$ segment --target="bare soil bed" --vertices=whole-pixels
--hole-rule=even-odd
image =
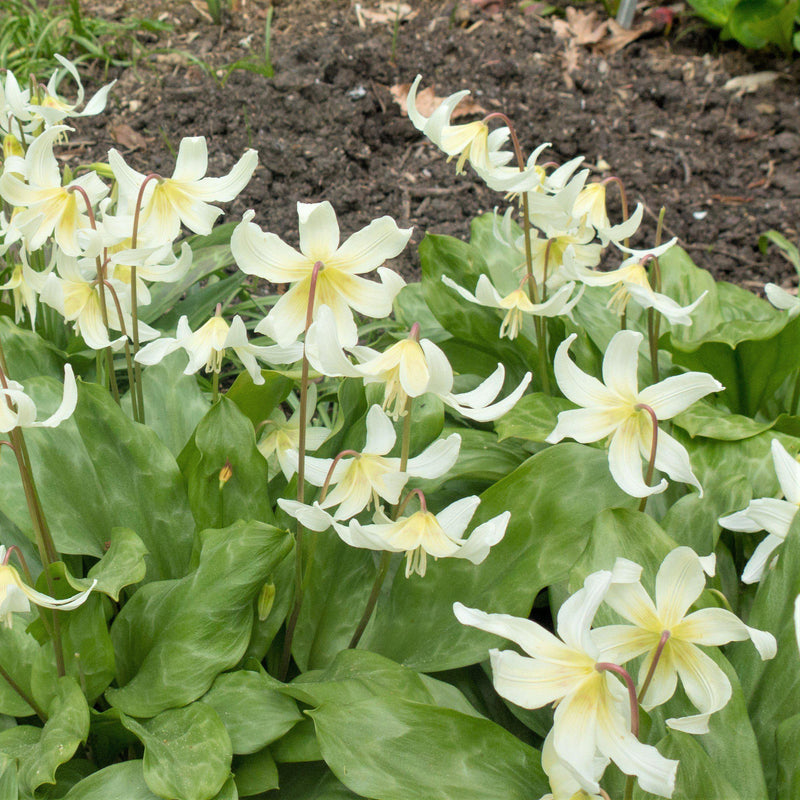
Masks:
[[[255,209],[258,224],[296,242],[296,201],[332,201],[346,235],[384,213],[413,228],[415,245],[427,231],[467,238],[470,218],[503,202],[471,175],[456,176],[454,167],[412,127],[390,90],[421,74],[441,97],[467,87],[486,112],[504,110],[516,123],[526,152],[545,140],[553,144],[545,159],[560,162],[582,153],[598,178],[616,174],[626,183],[632,203],[644,202],[647,221],[634,244],[651,245],[659,207],[667,207],[666,227],[689,249],[696,262],[716,275],[757,289],[770,279],[788,286],[797,276],[774,248],[763,255],[758,248],[758,235],[773,227],[797,242],[800,216],[800,66],[776,54],[754,54],[718,41],[716,33],[681,15],[666,36],[662,24],[616,52],[611,33],[590,47],[580,42],[594,35],[586,13],[603,8],[583,5],[568,27],[511,2],[415,2],[400,26],[394,62],[392,58],[392,22],[381,21],[377,0],[367,0],[360,6],[335,0],[284,0],[273,9],[272,44],[273,79],[238,69],[220,86],[225,66],[262,49],[266,2],[244,0],[220,29],[205,18],[202,3],[179,5],[167,0],[126,1],[112,8],[97,6],[91,12],[114,17],[145,13],[173,24],[173,32],[141,35],[147,53],[135,66],[110,72],[118,80],[105,116],[80,121],[69,162],[83,164],[116,146],[136,169],[171,174],[175,150],[182,136],[205,135],[209,139],[210,175],[226,173],[247,146],[258,149],[261,162],[248,189],[231,205],[227,219],[238,219],[247,208]],[[731,78],[768,70],[780,74],[754,91],[725,88]],[[419,269],[416,248],[411,246],[395,264],[409,277]]]

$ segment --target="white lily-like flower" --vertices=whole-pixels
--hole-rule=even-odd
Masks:
[[[276,457],[281,470],[288,481],[296,471],[297,465],[296,453],[300,443],[300,410],[299,406],[288,420],[279,408],[274,410],[268,419],[262,423],[265,433],[256,446],[266,459],[270,460],[273,455]],[[328,427],[307,425],[305,438],[306,452],[315,452],[325,441],[332,432]],[[310,383],[307,395],[307,419],[311,419],[316,409],[317,392],[315,383]]]
[[[293,344],[288,347],[272,346],[257,346],[249,343],[245,324],[239,315],[235,316],[230,324],[220,315],[216,314],[196,331],[192,332],[186,316],[181,317],[177,325],[176,338],[164,337],[147,344],[136,355],[135,360],[145,365],[152,365],[159,362],[169,354],[179,349],[184,349],[190,358],[183,374],[193,374],[204,366],[206,372],[220,373],[226,349],[232,349],[250,374],[254,384],[263,384],[265,380],[256,359],[274,363],[293,363],[302,357],[302,344]]]
[[[25,237],[27,247],[31,252],[40,249],[48,238],[54,234],[56,243],[68,256],[77,256],[82,252],[78,242],[78,231],[91,227],[84,199],[74,187],[78,187],[85,192],[92,207],[109,191],[93,171],[74,179],[68,186],[62,186],[61,172],[53,152],[53,145],[57,137],[69,128],[65,126],[54,126],[38,136],[28,149],[24,161],[24,182],[15,174],[5,171],[0,179],[0,195],[7,203],[21,209],[14,216],[14,225]]]
[[[2,376],[2,385],[0,385],[0,432],[7,433],[16,428],[45,427],[56,427],[73,414],[77,403],[77,387],[72,367],[66,363],[64,371],[64,389],[61,403],[55,412],[45,420],[37,421],[37,409],[33,400],[25,393],[23,385],[15,381]]]
[[[207,143],[204,137],[186,137],[181,140],[174,170],[170,178],[157,177],[145,186],[140,213],[139,231],[145,240],[161,244],[172,241],[180,233],[181,223],[196,234],[209,234],[217,217],[224,212],[210,203],[231,201],[239,194],[249,181],[258,163],[258,156],[256,150],[248,149],[225,177],[205,177],[208,167]],[[123,214],[135,214],[139,192],[147,176],[137,172],[127,165],[122,157],[114,148],[109,153],[109,164],[119,185],[119,206]]]
[[[509,137],[509,128],[502,127],[490,132],[488,124],[484,121],[452,125],[449,120],[459,102],[469,94],[468,89],[450,95],[434,110],[430,117],[426,117],[420,113],[416,106],[416,95],[422,76],[418,74],[407,95],[407,110],[409,119],[415,127],[451,158],[458,156],[456,168],[457,175],[463,173],[463,166],[468,160],[478,173],[491,173],[495,168],[505,166],[513,157],[513,153],[500,149]]]
[[[553,730],[551,729],[544,741],[542,748],[541,761],[542,767],[547,775],[552,791],[541,798],[541,800],[603,800],[603,796],[593,792],[590,785],[588,789],[580,777],[568,763],[559,758],[555,751]],[[596,754],[593,764],[593,769],[591,775],[593,785],[600,780],[609,762],[608,758]]]
[[[83,337],[88,347],[95,350],[122,346],[126,336],[133,339],[133,323],[130,311],[130,298],[126,286],[118,281],[108,280],[115,293],[122,313],[122,321],[108,285],[104,289],[108,327],[104,324],[100,286],[96,282],[95,262],[90,259],[77,259],[58,252],[56,258],[58,275],[53,271],[47,276],[40,294],[41,301],[55,309],[68,321],[75,323],[75,332]],[[138,320],[139,341],[147,341],[158,336],[159,331]],[[125,334],[112,340],[109,335],[109,329],[122,331],[124,326]]]
[[[42,290],[45,282],[55,264],[55,249],[53,252],[50,264],[40,273],[29,266],[26,252],[23,247],[20,251],[21,261],[14,266],[10,279],[0,286],[0,290],[11,290],[15,310],[14,321],[18,325],[24,317],[24,310],[27,309],[30,319],[32,330],[35,326],[38,304],[38,297]]]
[[[673,325],[691,325],[691,315],[707,294],[705,291],[690,305],[682,307],[673,299],[652,289],[645,266],[647,257],[659,257],[668,251],[677,240],[673,239],[666,243],[648,250],[633,250],[615,242],[617,247],[630,255],[617,269],[604,272],[593,270],[577,262],[570,253],[566,253],[563,272],[569,278],[581,281],[587,285],[617,287],[608,304],[620,314],[625,311],[627,304],[630,299],[643,308],[653,308],[659,312]]]
[[[664,758],[655,748],[639,741],[630,730],[630,710],[628,693],[623,684],[607,671],[598,669],[596,665],[604,659],[589,630],[592,620],[611,582],[611,572],[598,572],[588,576],[582,588],[563,603],[558,613],[556,626],[558,637],[536,622],[503,614],[490,614],[455,603],[454,612],[460,622],[516,642],[527,653],[525,657],[514,651],[493,649],[489,652],[495,689],[504,698],[521,707],[531,709],[556,703],[552,742],[555,755],[579,775],[581,786],[598,794],[597,753],[611,760],[627,775],[636,775],[643,790],[665,797],[672,796],[678,762]]]
[[[772,283],[767,283],[764,288],[766,296],[770,303],[779,310],[785,310],[789,312],[789,317],[793,318],[800,314],[800,297],[796,294],[792,294],[776,284]]]
[[[339,338],[346,345],[356,344],[358,335],[351,309],[368,317],[381,318],[391,314],[393,300],[406,283],[395,271],[380,266],[387,260],[395,257],[404,249],[413,229],[400,229],[388,215],[375,220],[340,244],[340,233],[335,211],[328,201],[315,204],[298,203],[300,253],[288,245],[275,234],[263,232],[252,220],[254,212],[248,211],[231,236],[231,250],[238,265],[243,271],[276,283],[294,283],[255,330],[269,336],[284,345],[294,340],[304,331],[315,264],[320,264],[314,294],[314,319],[321,305],[329,306],[334,316]],[[377,269],[381,282],[368,281],[359,275]]]
[[[522,395],[530,382],[532,373],[526,373],[521,383],[503,400],[493,402],[502,389],[505,377],[505,367],[500,363],[492,375],[470,392],[453,393],[453,371],[444,353],[432,342],[424,338],[418,341],[413,336],[399,341],[381,353],[367,347],[347,347],[361,363],[354,364],[346,357],[338,338],[335,321],[329,308],[321,307],[317,320],[310,328],[307,339],[307,355],[313,367],[327,376],[361,377],[365,383],[385,383],[383,409],[393,408],[391,414],[396,420],[402,413],[408,398],[415,398],[427,393],[435,394],[447,405],[470,419],[482,422],[496,420],[513,407]]]
[[[583,372],[569,358],[569,348],[578,336],[574,333],[560,345],[555,356],[554,371],[560,389],[568,399],[582,408],[560,412],[556,427],[545,441],[555,443],[568,436],[583,444],[609,438],[609,465],[612,476],[623,491],[635,497],[643,497],[666,490],[667,483],[664,479],[656,486],[647,486],[642,477],[642,457],[649,459],[654,434],[651,413],[659,421],[668,420],[711,392],[724,390],[722,384],[706,373],[692,372],[670,377],[639,392],[638,385],[638,349],[644,337],[638,332],[625,330],[617,333],[610,342],[603,361],[603,382]],[[692,471],[687,449],[659,427],[654,466],[676,480],[693,485],[702,493],[702,487]]]
[[[581,218],[596,231],[604,247],[610,242],[618,243],[631,237],[639,228],[643,215],[643,207],[640,202],[629,218],[621,223],[612,226],[608,217],[606,206],[606,184],[602,182],[593,182],[584,186],[575,201],[572,212],[574,217]]]
[[[17,570],[8,564],[8,552],[5,546],[0,546],[0,620],[5,626],[10,628],[13,624],[12,613],[25,613],[29,611],[31,603],[41,607],[63,611],[75,609],[84,603],[97,583],[96,578],[88,589],[69,598],[59,600],[37,591],[23,582]]]
[[[443,440],[435,441],[419,455],[408,459],[405,470],[401,471],[401,458],[387,456],[396,443],[396,434],[392,422],[379,405],[374,405],[369,410],[366,421],[366,443],[360,453],[332,459],[305,458],[305,477],[310,484],[321,487],[328,483],[332,489],[318,505],[324,510],[338,506],[332,517],[337,521],[349,519],[364,510],[372,499],[377,509],[381,498],[393,505],[399,502],[401,491],[410,477],[433,479],[446,474],[457,460],[462,437],[455,433]],[[295,472],[298,456],[295,451],[290,457]]]
[[[179,282],[186,274],[192,265],[193,255],[191,248],[187,242],[182,242],[180,256],[175,256],[171,243],[156,246],[140,247],[135,249],[125,248],[120,246],[109,248],[109,261],[111,277],[130,287],[132,276],[132,268],[136,266],[137,282],[137,296],[139,305],[147,305],[150,301],[150,293],[144,281],[171,283]]]
[[[776,548],[783,543],[800,506],[800,464],[788,453],[778,439],[772,439],[771,448],[774,467],[781,489],[785,499],[763,498],[752,500],[744,510],[719,518],[718,523],[728,530],[739,532],[756,532],[764,530],[769,534],[757,547],[744,569],[742,580],[746,585],[760,581]]]
[[[510,518],[510,512],[505,512],[476,527],[467,539],[462,537],[481,500],[476,495],[456,501],[435,515],[425,507],[410,516],[401,516],[395,521],[383,516],[382,521],[364,525],[352,519],[347,527],[337,523],[334,527],[340,537],[351,546],[374,550],[406,553],[406,578],[415,573],[424,578],[427,566],[427,557],[431,555],[435,559],[449,557],[466,559],[475,564],[482,563],[488,555],[491,547],[503,538]]]
[[[442,275],[442,281],[465,299],[478,305],[500,309],[506,312],[501,325],[499,337],[507,336],[511,340],[516,338],[521,328],[524,314],[533,316],[552,317],[569,314],[582,296],[584,290],[582,286],[575,296],[571,297],[576,283],[571,282],[562,286],[543,303],[533,303],[524,289],[522,285],[505,296],[501,296],[488,277],[483,274],[479,278],[474,295],[456,283],[446,275]]]
[[[639,581],[642,567],[624,559],[618,559],[626,569],[614,571],[627,573],[625,581],[612,582],[604,601],[633,625],[612,625],[593,630],[592,634],[605,659],[620,664],[647,653],[639,669],[640,687],[650,672],[654,657],[658,658],[641,704],[647,711],[666,702],[674,695],[679,676],[687,696],[700,713],[686,717],[666,719],[668,727],[694,734],[707,733],[709,716],[725,707],[731,696],[730,682],[720,667],[696,646],[719,646],[729,642],[751,639],[762,659],[773,659],[777,649],[776,640],[770,633],[749,627],[730,611],[720,608],[706,608],[687,613],[705,588],[706,574],[714,575],[715,555],[701,558],[690,547],[678,547],[666,556],[656,576],[654,604]]]

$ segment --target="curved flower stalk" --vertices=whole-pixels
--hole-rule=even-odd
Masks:
[[[295,474],[297,466],[297,453],[300,442],[300,411],[299,406],[288,420],[279,408],[273,411],[268,419],[261,423],[266,432],[256,445],[268,462],[274,454],[287,481]],[[332,431],[327,427],[308,425],[306,429],[305,444],[306,452],[315,452],[325,441]],[[311,419],[316,408],[317,396],[316,385],[312,383],[308,387],[306,419]]]
[[[49,274],[42,288],[40,299],[46,304],[57,310],[67,321],[75,323],[75,332],[83,337],[88,347],[97,351],[110,346],[116,348],[122,346],[126,338],[132,336],[133,324],[129,308],[129,295],[124,284],[117,281],[108,281],[114,291],[119,302],[119,309],[111,297],[111,292],[107,285],[104,289],[106,300],[107,328],[103,318],[103,304],[100,297],[100,286],[95,279],[95,263],[89,259],[78,259],[57,254],[57,271]],[[157,330],[139,321],[138,332],[140,340],[150,340],[160,335]],[[112,340],[109,335],[109,329],[124,331],[123,335]]]
[[[582,588],[562,604],[557,617],[557,636],[533,621],[504,614],[490,614],[455,603],[453,611],[460,622],[516,642],[528,656],[523,656],[514,651],[490,650],[494,688],[502,697],[524,708],[539,708],[551,703],[556,703],[552,742],[554,754],[572,770],[585,790],[599,794],[597,754],[614,762],[625,774],[637,776],[642,789],[661,796],[672,797],[678,761],[664,758],[655,748],[639,741],[631,731],[629,693],[620,681],[602,668],[602,653],[592,637],[591,623],[612,581],[612,572],[598,572],[588,576]]]
[[[528,295],[523,288],[525,278],[520,287],[503,297],[499,293],[486,275],[482,274],[479,278],[474,295],[456,283],[446,275],[442,277],[442,281],[468,301],[479,305],[499,309],[506,312],[500,327],[499,339],[507,336],[511,340],[516,338],[522,326],[524,315],[551,317],[569,314],[583,295],[584,288],[582,286],[575,296],[571,297],[576,283],[571,282],[560,287],[556,293],[542,303],[532,303]]]
[[[256,150],[248,149],[225,177],[205,177],[208,167],[207,143],[204,137],[186,137],[181,140],[174,170],[170,178],[156,176],[152,179],[132,169],[115,149],[109,150],[109,164],[119,185],[119,209],[122,214],[140,215],[138,231],[148,241],[158,244],[170,242],[178,236],[182,224],[195,233],[205,235],[210,233],[213,225],[222,210],[209,203],[231,201],[239,194],[249,181],[258,163],[258,156]]]
[[[727,530],[739,532],[750,532],[767,531],[769,535],[758,545],[743,571],[742,581],[747,584],[758,582],[763,576],[773,553],[785,539],[791,525],[800,507],[800,464],[788,453],[779,440],[773,439],[771,443],[771,453],[776,474],[785,499],[763,498],[752,500],[744,510],[719,518],[717,523]]]
[[[441,477],[449,471],[457,460],[462,438],[457,434],[450,435],[447,439],[435,441],[418,456],[408,459],[405,469],[401,470],[401,459],[387,457],[397,441],[394,426],[380,406],[370,407],[366,421],[366,441],[362,452],[333,459],[306,458],[306,480],[316,486],[333,486],[319,503],[319,508],[328,509],[338,506],[332,517],[335,521],[347,520],[364,510],[372,499],[377,510],[380,498],[393,505],[399,502],[401,491],[410,477],[429,479]],[[294,501],[278,501],[288,513]],[[295,470],[298,456],[296,452],[288,455]]]
[[[496,168],[505,166],[513,157],[513,152],[500,150],[509,138],[509,128],[502,127],[490,132],[487,122],[483,120],[464,124],[451,125],[450,119],[458,103],[471,93],[467,90],[455,93],[446,98],[433,112],[430,117],[426,117],[419,112],[416,105],[416,95],[422,76],[418,74],[408,92],[407,101],[408,116],[413,125],[451,158],[458,156],[456,167],[457,174],[462,174],[467,160],[479,174],[491,172]],[[515,170],[518,177],[520,171]]]
[[[13,225],[22,233],[29,251],[39,250],[52,234],[56,243],[67,256],[78,256],[82,252],[78,239],[78,231],[91,227],[84,199],[73,188],[77,187],[85,192],[91,206],[96,205],[109,190],[93,171],[74,179],[68,186],[63,186],[60,169],[53,153],[53,143],[63,132],[71,129],[66,126],[54,126],[38,136],[28,149],[24,159],[24,181],[6,170],[0,178],[0,198],[21,210],[14,215]]]
[[[672,479],[693,485],[702,493],[702,487],[692,471],[688,453],[683,446],[660,428],[654,431],[653,417],[659,421],[670,419],[707,394],[725,389],[716,379],[706,373],[692,372],[670,377],[639,392],[638,385],[638,348],[644,338],[640,333],[626,330],[617,333],[610,342],[603,361],[603,382],[583,372],[569,358],[569,348],[578,336],[574,333],[560,345],[555,356],[554,369],[557,382],[566,397],[582,408],[560,412],[556,427],[545,441],[555,443],[568,436],[583,444],[609,438],[609,466],[613,479],[626,493],[635,497],[645,497],[665,490],[668,482],[663,479],[656,486],[649,486],[642,478],[642,458],[652,458],[653,442],[657,439],[654,466]]]
[[[404,249],[413,229],[400,229],[388,215],[375,220],[340,244],[340,233],[335,211],[328,201],[315,204],[298,203],[300,253],[293,249],[273,233],[264,233],[252,220],[255,212],[248,211],[232,235],[231,250],[238,265],[243,271],[276,283],[294,283],[255,330],[270,336],[282,346],[292,342],[305,330],[312,276],[316,264],[320,264],[314,294],[313,319],[323,304],[330,308],[335,320],[339,339],[347,346],[357,343],[358,334],[351,310],[369,317],[382,318],[391,314],[394,299],[406,282],[396,273],[380,266],[387,260],[395,257]],[[376,270],[381,282],[368,281],[359,275]]]
[[[392,345],[382,354],[368,347],[346,346],[361,363],[353,364],[346,356],[339,341],[334,318],[330,309],[323,307],[319,312],[317,320],[309,329],[307,350],[309,359],[313,367],[327,376],[361,377],[365,383],[385,383],[383,409],[392,408],[391,415],[396,419],[400,416],[408,398],[415,398],[427,393],[435,394],[447,405],[466,417],[478,421],[492,421],[507,413],[521,397],[531,380],[531,373],[526,373],[521,383],[503,400],[493,402],[502,389],[505,377],[505,367],[499,363],[496,371],[471,392],[452,393],[454,378],[452,368],[442,350],[427,339],[417,340],[413,335]]]
[[[64,387],[62,400],[57,410],[45,420],[37,421],[37,409],[33,400],[25,393],[23,385],[3,376],[0,388],[0,432],[7,433],[17,428],[42,427],[56,427],[73,414],[77,403],[77,387],[72,367],[66,363],[64,370]]]
[[[169,354],[179,349],[184,349],[190,358],[183,374],[192,374],[205,366],[205,371],[219,374],[226,349],[232,349],[250,374],[255,385],[263,384],[265,380],[256,359],[277,363],[293,363],[302,356],[302,344],[293,344],[288,347],[251,345],[248,341],[246,328],[240,316],[235,316],[230,324],[218,313],[196,331],[192,333],[186,316],[180,317],[175,338],[165,337],[149,343],[136,354],[135,361],[145,365],[152,365],[159,362]]]
[[[715,570],[715,555],[700,558],[690,547],[678,547],[666,556],[655,577],[655,604],[640,583],[641,566],[624,559],[617,560],[625,569],[615,568],[615,574],[624,573],[626,579],[612,582],[604,601],[632,625],[608,625],[591,632],[603,658],[621,665],[643,654],[647,654],[639,669],[640,701],[647,711],[666,702],[673,696],[679,677],[687,696],[700,713],[686,717],[666,719],[666,724],[671,728],[693,734],[707,734],[709,716],[725,707],[731,696],[730,682],[720,667],[696,646],[720,646],[729,642],[750,639],[763,660],[774,658],[777,649],[776,640],[770,633],[749,627],[731,612],[721,608],[705,608],[687,614],[705,588],[706,574],[713,575]]]
[[[97,583],[96,578],[88,589],[70,598],[60,600],[37,591],[23,582],[17,570],[8,564],[9,550],[0,545],[0,619],[5,626],[10,628],[13,624],[12,613],[28,613],[32,602],[38,606],[55,610],[73,610],[84,603]]]
[[[564,266],[564,274],[572,279],[581,281],[587,285],[617,287],[608,304],[620,314],[624,312],[630,298],[642,308],[652,308],[659,312],[673,325],[691,325],[691,315],[707,294],[706,290],[690,305],[682,307],[674,299],[653,290],[650,284],[645,265],[649,258],[657,258],[664,254],[676,243],[677,239],[673,239],[663,245],[647,250],[633,250],[615,242],[617,247],[630,255],[617,269],[604,272],[589,269],[577,262],[570,252],[565,253]]]

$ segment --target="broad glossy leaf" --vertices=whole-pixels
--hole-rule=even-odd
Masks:
[[[186,479],[189,500],[198,529],[227,526],[242,518],[270,522],[273,518],[268,492],[267,463],[257,448],[253,426],[249,419],[243,415],[234,402],[223,396],[199,423],[192,437],[178,458],[178,463]],[[228,464],[233,474],[224,485],[220,486],[220,471]]]
[[[738,0],[690,0],[689,4],[697,14],[710,22],[717,27],[721,27],[725,26],[730,16],[731,12]]]
[[[313,723],[310,718],[305,717],[280,739],[270,746],[270,750],[276,762],[280,764],[321,761],[322,759]]]
[[[797,744],[800,739],[800,713],[785,720],[778,726],[776,734],[777,744],[778,773],[777,778],[777,797],[793,798],[800,796],[800,755]]]
[[[123,724],[137,736],[144,745],[143,770],[146,784],[156,795],[177,800],[210,800],[218,794],[229,777],[232,760],[231,742],[224,724],[214,709],[202,702],[196,702],[185,707],[167,710],[143,722],[122,716]]]
[[[153,431],[130,420],[100,386],[78,382],[78,405],[72,417],[54,429],[39,428],[26,430],[26,437],[42,503],[59,553],[99,556],[105,553],[112,529],[125,526],[135,531],[147,548],[148,581],[184,574],[190,556],[194,526],[182,478],[172,456]],[[32,530],[15,460],[3,457],[0,461],[0,508],[24,532]],[[29,382],[34,395],[55,404],[60,401],[62,386],[51,379],[36,379]]]
[[[31,696],[31,668],[40,646],[31,634],[26,632],[26,624],[24,616],[15,613],[12,617],[12,627],[0,626],[0,665],[3,669],[27,695]],[[16,717],[24,717],[34,714],[33,710],[5,680],[0,679],[0,713]]]
[[[117,656],[118,680],[122,688],[109,690],[106,695],[110,703],[124,712],[137,717],[152,716],[166,709],[191,702],[206,692],[218,674],[235,666],[246,651],[252,626],[254,600],[265,579],[291,548],[291,536],[260,522],[239,522],[225,529],[205,531],[199,534],[201,548],[198,568],[182,579],[149,584],[140,589],[123,608],[113,623],[111,634]]]
[[[449,336],[433,315],[425,302],[422,283],[416,282],[407,284],[401,290],[395,299],[394,306],[394,314],[397,321],[409,330],[415,322],[420,325],[422,338],[427,338],[436,343]]]
[[[18,800],[19,796],[18,791],[17,766],[14,760],[10,756],[0,753],[0,800]]]
[[[270,679],[263,673],[244,670],[239,670],[218,676],[209,692],[202,698],[203,702],[216,710],[229,733],[234,753],[239,754],[255,753],[282,736],[303,718],[294,700],[277,690]]]
[[[248,755],[240,755],[234,756],[232,766],[236,788],[239,797],[246,797],[277,789],[279,784],[277,766],[268,748]]]
[[[158,800],[158,796],[151,792],[144,779],[142,760],[130,760],[108,766],[94,773],[81,781],[70,789],[63,800]]]
[[[747,623],[751,626],[769,631],[775,635],[779,647],[775,659],[763,662],[748,642],[731,647],[730,659],[739,676],[748,705],[751,721],[757,736],[770,795],[774,797],[778,771],[775,731],[782,722],[800,713],[800,674],[793,616],[794,599],[800,594],[800,516],[796,516],[785,541],[776,551],[777,560],[774,567],[766,572],[759,585]]]
[[[115,528],[110,532],[108,549],[101,559],[90,568],[86,578],[74,578],[68,572],[66,577],[72,587],[80,591],[90,588],[96,580],[93,591],[107,594],[115,601],[119,601],[119,594],[122,588],[139,582],[144,579],[146,568],[145,559],[147,548],[135,532],[126,528]]]
[[[702,400],[693,404],[690,408],[673,418],[672,422],[683,429],[693,437],[700,436],[711,439],[734,441],[748,438],[773,428],[774,422],[757,422],[752,418],[737,414],[733,414]]]
[[[279,771],[280,788],[274,800],[353,800],[359,796],[352,792],[338,780],[324,763],[318,764],[282,764]]]
[[[798,8],[798,0],[740,0],[733,9],[729,18],[727,30],[740,42],[750,48],[762,48],[769,44],[775,44],[787,54],[792,50],[792,35]]]
[[[274,408],[287,398],[294,384],[292,380],[279,372],[268,370],[260,371],[265,383],[258,385],[254,384],[249,372],[245,371],[239,374],[230,389],[226,392],[225,397],[234,402],[239,409],[252,423],[255,429],[263,421],[268,419]]]
[[[85,742],[89,732],[89,708],[77,682],[71,677],[59,678],[57,693],[47,710],[48,718],[37,740],[20,760],[18,776],[20,785],[25,791],[32,792],[42,785],[55,783],[55,773],[59,766],[69,761],[81,742]]]
[[[485,562],[476,566],[464,560],[444,559],[430,564],[424,580],[415,574],[406,580],[402,568],[397,571],[388,596],[383,595],[360,646],[427,673],[484,661],[491,637],[459,624],[451,610],[455,600],[484,610],[527,617],[537,593],[544,587],[565,578],[587,543],[591,531],[589,524],[601,509],[634,504],[610,478],[606,452],[574,443],[561,443],[536,454],[481,495],[481,503],[469,529],[507,510],[512,514],[504,539],[493,547]]]
[[[170,354],[160,363],[143,368],[142,377],[146,424],[153,429],[175,458],[179,455],[197,425],[210,408],[210,401],[200,388],[196,376],[183,374],[188,359],[184,352]],[[123,397],[123,407],[132,417],[130,391]]]
[[[547,436],[555,429],[558,415],[561,411],[575,408],[574,404],[562,398],[549,396],[542,393],[534,393],[524,397],[508,412],[495,425],[500,441],[512,437],[524,439],[535,442],[544,442]]]
[[[540,765],[540,754],[494,723],[451,710],[411,702],[400,697],[382,696],[346,705],[330,703],[308,712],[314,721],[324,759],[339,779],[358,794],[390,800],[483,800],[496,797],[506,800],[529,800],[547,791],[548,783]]]
[[[8,317],[0,315],[0,339],[8,368],[10,378],[24,384],[32,377],[47,376],[62,380],[64,375],[64,355],[56,347],[33,331],[18,326]]]

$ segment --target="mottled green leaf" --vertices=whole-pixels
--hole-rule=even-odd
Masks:
[[[144,779],[142,760],[131,760],[108,766],[94,773],[81,781],[71,788],[63,800],[158,800],[158,796],[151,792]]]
[[[556,426],[558,414],[562,411],[575,408],[574,404],[562,398],[553,397],[540,393],[534,393],[524,397],[508,412],[495,425],[500,441],[512,437],[524,439],[535,442],[544,442],[547,436],[552,433]]]
[[[278,769],[269,749],[265,749],[251,754],[234,756],[232,767],[237,792],[240,797],[246,797],[265,792],[278,788]]]
[[[258,385],[254,384],[249,372],[245,371],[239,374],[230,389],[226,392],[225,397],[235,403],[238,408],[251,422],[255,428],[263,421],[267,419],[275,408],[287,398],[294,384],[292,380],[279,372],[262,369],[261,373],[265,383]]]

